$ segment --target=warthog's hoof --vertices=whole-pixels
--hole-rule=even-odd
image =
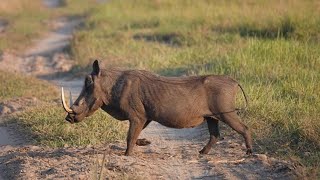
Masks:
[[[247,149],[246,154],[248,155],[252,155],[253,154],[252,149]]]
[[[151,144],[151,142],[144,138],[142,139],[138,139],[136,143],[136,145],[141,146],[145,146]]]
[[[125,156],[129,156],[133,153],[131,152],[127,150],[126,149]]]
[[[208,153],[210,149],[209,148],[205,148],[205,146],[203,149],[198,152],[201,154],[208,154]]]

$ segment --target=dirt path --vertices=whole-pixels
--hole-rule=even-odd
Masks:
[[[134,156],[129,157],[123,156],[126,146],[124,142],[120,142],[101,146],[81,148],[69,148],[53,149],[24,144],[22,140],[15,136],[11,126],[0,127],[0,175],[5,179],[95,179],[102,167],[103,176],[112,179],[138,179],[142,178],[147,179],[289,179],[293,178],[293,169],[290,163],[273,158],[263,154],[257,154],[249,157],[245,155],[245,149],[242,138],[224,126],[222,128],[224,139],[219,141],[208,155],[199,155],[198,151],[204,146],[208,139],[208,133],[205,125],[196,128],[179,130],[167,128],[152,122],[142,133],[139,137],[151,140],[152,144],[142,147],[136,147]],[[81,19],[73,19],[63,18],[51,23],[57,28],[44,38],[36,41],[34,46],[27,50],[22,57],[9,54],[4,55],[0,67],[9,70],[46,79],[58,86],[63,86],[72,91],[75,97],[80,92],[82,85],[82,79],[77,79],[70,81],[64,77],[56,78],[55,74],[67,71],[71,68],[73,63],[63,49],[68,47],[72,32],[80,23]],[[51,2],[53,6],[60,6],[50,0],[45,2]],[[102,159],[106,160],[102,166]]]

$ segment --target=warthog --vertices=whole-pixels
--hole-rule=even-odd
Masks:
[[[203,121],[207,122],[210,135],[209,141],[199,153],[207,154],[211,148],[217,141],[219,134],[218,123],[220,119],[244,137],[248,154],[252,154],[252,143],[251,134],[248,128],[239,119],[235,105],[236,94],[239,86],[240,87],[246,100],[246,97],[239,83],[227,76],[213,75],[182,77],[164,77],[142,70],[127,70],[111,69],[107,70],[100,67],[99,62],[94,60],[92,73],[86,76],[83,89],[75,102],[69,108],[65,102],[63,88],[61,95],[63,107],[68,114],[66,120],[72,123],[79,122],[91,115],[100,108],[118,120],[129,120],[130,125],[127,137],[127,147],[125,155],[131,155],[135,144],[140,145],[144,145],[150,143],[142,139],[137,139],[140,133],[151,121],[155,121],[165,126],[173,128],[188,128],[200,125]]]

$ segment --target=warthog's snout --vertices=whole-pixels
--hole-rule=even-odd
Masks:
[[[73,123],[77,123],[82,121],[85,117],[86,114],[84,113],[78,113],[80,114],[72,113],[68,113],[65,119],[67,121],[73,124]]]
[[[72,114],[68,114],[65,119],[67,121],[71,123],[72,124],[78,121],[75,121],[75,116]]]
[[[64,95],[63,86],[61,89],[61,101],[64,109],[68,114],[65,119],[67,121],[71,123],[77,123],[81,121],[85,116],[86,118],[86,111],[83,110],[83,107],[78,108],[80,107],[78,105],[74,105],[72,98],[72,95],[70,91],[70,106],[67,105]],[[78,104],[77,102],[76,104]]]

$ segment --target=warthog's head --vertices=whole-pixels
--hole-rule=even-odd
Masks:
[[[103,91],[101,87],[101,72],[98,61],[96,59],[93,64],[93,70],[91,74],[86,76],[83,88],[79,96],[76,101],[72,104],[71,92],[70,95],[70,103],[71,107],[68,107],[65,101],[64,93],[62,87],[61,94],[61,99],[64,110],[69,114],[66,116],[66,120],[71,123],[76,123],[81,121],[86,117],[90,116],[92,114],[101,107],[104,103],[104,99],[105,97]]]

